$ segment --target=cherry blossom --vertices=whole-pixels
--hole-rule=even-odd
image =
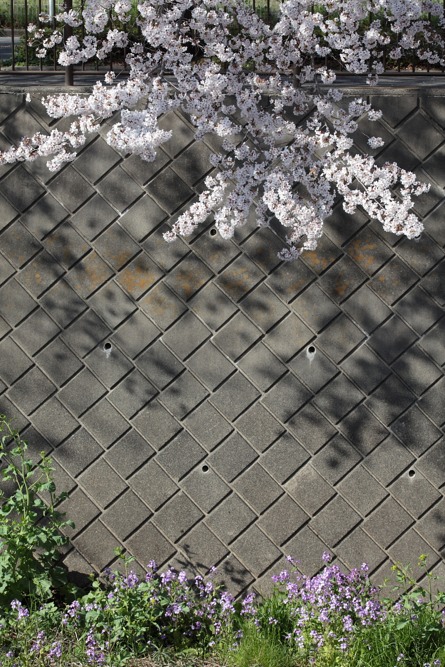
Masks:
[[[42,100],[52,118],[73,118],[70,128],[62,133],[55,128],[47,135],[35,134],[0,154],[0,164],[51,157],[47,166],[54,171],[75,158],[88,133],[97,132],[104,119],[114,118],[105,140],[116,149],[152,162],[158,148],[172,137],[158,126],[161,116],[172,109],[184,113],[195,130],[196,140],[211,135],[220,139],[221,153],[212,157],[212,171],[201,192],[165,235],[167,242],[189,234],[211,217],[223,238],[230,238],[238,227],[246,223],[254,210],[259,225],[267,225],[273,217],[287,230],[286,245],[279,257],[292,260],[305,250],[315,249],[325,221],[340,196],[346,213],[354,213],[358,207],[382,224],[385,230],[415,239],[423,227],[412,211],[415,197],[427,191],[429,186],[393,163],[378,164],[371,155],[351,150],[362,119],[377,121],[382,114],[361,97],[347,103],[337,82],[338,65],[348,72],[366,76],[369,83],[376,83],[386,57],[396,60],[411,55],[431,65],[444,67],[443,46],[444,11],[442,3],[431,0],[330,0],[315,8],[311,0],[284,0],[273,26],[264,21],[242,0],[140,0],[136,12],[130,0],[86,0],[82,11],[66,11],[56,15],[56,25],[50,28],[43,17],[40,25],[30,27],[29,34],[41,57],[62,39],[64,24],[73,32],[62,45],[58,61],[65,66],[97,59],[104,62],[117,49],[125,49],[128,77],[109,74],[87,94],[63,93]],[[385,144],[379,136],[366,137],[370,150],[377,151]]]

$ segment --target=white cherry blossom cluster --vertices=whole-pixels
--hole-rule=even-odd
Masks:
[[[433,66],[444,67],[444,14],[442,2],[431,0],[330,0],[314,7],[312,0],[284,0],[274,26],[267,24],[242,0],[140,0],[136,12],[132,0],[85,0],[83,11],[65,11],[56,16],[56,30],[33,25],[28,32],[40,55],[62,41],[64,24],[75,32],[65,40],[58,61],[65,66],[94,59],[105,60],[116,49],[126,49],[128,76],[121,80],[110,73],[86,95],[70,94],[54,95],[43,101],[51,118],[74,117],[68,132],[53,131],[48,135],[37,134],[0,154],[0,164],[52,155],[48,168],[55,170],[74,159],[87,134],[97,131],[102,121],[120,112],[106,137],[111,147],[154,161],[157,149],[172,136],[159,127],[160,116],[174,108],[183,111],[194,127],[197,140],[210,134],[220,138],[222,154],[212,157],[213,172],[205,181],[205,189],[165,236],[166,240],[189,235],[212,215],[217,229],[225,239],[248,220],[253,208],[259,224],[266,225],[273,215],[287,229],[287,244],[280,256],[284,260],[296,258],[302,250],[313,250],[339,195],[346,212],[352,213],[359,207],[393,233],[415,238],[423,228],[412,211],[414,198],[429,188],[395,164],[377,164],[372,156],[351,150],[362,119],[376,121],[382,116],[362,97],[346,103],[336,81],[338,64],[351,73],[367,75],[369,82],[375,82],[386,58],[399,59],[408,54]],[[385,144],[379,136],[366,137],[370,150],[378,150]]]

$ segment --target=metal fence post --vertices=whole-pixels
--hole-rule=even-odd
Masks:
[[[65,86],[74,86],[74,70],[73,65],[69,65],[65,67]],[[64,41],[66,42],[67,39],[73,35],[73,30],[71,26],[65,24],[64,29]],[[69,12],[72,8],[72,0],[65,0],[65,11]]]

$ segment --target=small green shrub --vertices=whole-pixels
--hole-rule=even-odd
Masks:
[[[0,475],[2,482],[0,492],[0,606],[9,605],[14,598],[28,604],[49,600],[56,592],[61,597],[68,589],[66,572],[60,564],[60,548],[67,542],[67,538],[59,531],[65,526],[73,526],[72,522],[64,519],[56,509],[56,504],[64,498],[66,494],[57,495],[50,461],[42,452],[40,462],[35,464],[27,454],[27,444],[10,425],[4,415],[0,415]]]

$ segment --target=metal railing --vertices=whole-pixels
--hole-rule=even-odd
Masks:
[[[36,58],[35,49],[28,44],[30,35],[28,29],[30,23],[39,24],[39,14],[47,13],[50,25],[53,18],[59,11],[72,9],[83,10],[84,0],[0,0],[0,82],[2,74],[26,75],[33,74],[45,75],[64,74],[65,85],[73,85],[76,74],[80,72],[84,75],[97,75],[115,67],[125,68],[124,60],[118,60],[115,54],[107,63],[92,61],[79,66],[62,67],[58,62],[58,50],[56,46],[48,52],[45,58]],[[395,64],[388,60],[385,64],[385,74],[444,74],[444,69],[439,70],[427,64],[420,66],[413,55],[411,60]],[[278,16],[281,0],[246,0],[263,19],[272,25]],[[324,63],[342,73],[347,74],[340,62],[327,61]],[[64,40],[73,34],[73,28],[64,26]],[[445,0],[441,0],[444,7]],[[370,16],[369,21],[374,17]]]

